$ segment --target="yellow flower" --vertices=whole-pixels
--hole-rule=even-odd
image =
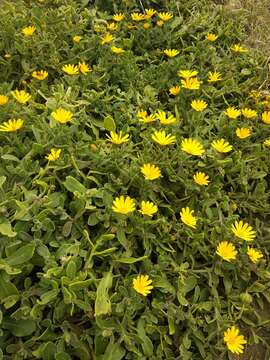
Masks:
[[[263,259],[263,255],[261,251],[255,249],[248,246],[248,249],[247,254],[252,262],[255,263],[257,263],[262,257]]]
[[[257,112],[254,110],[247,108],[245,108],[241,110],[242,114],[244,117],[249,119],[253,118],[257,116]]]
[[[219,36],[212,33],[208,33],[205,38],[206,38],[206,40],[213,42],[217,40],[218,37]]]
[[[174,86],[169,89],[169,93],[174,96],[178,95],[180,93],[181,89],[181,87],[179,86]]]
[[[238,354],[242,354],[244,351],[244,347],[243,345],[247,343],[243,335],[239,335],[239,329],[234,326],[230,327],[232,328],[227,329],[224,333],[224,341],[226,344],[228,349],[233,353]]]
[[[73,42],[78,43],[81,41],[82,37],[83,36],[76,35],[74,36],[73,36],[72,40],[73,38]]]
[[[3,132],[14,132],[22,128],[24,121],[21,119],[10,119],[9,121],[5,122],[0,125],[0,131]]]
[[[156,120],[156,118],[155,114],[146,115],[148,114],[141,116],[139,118],[139,122],[148,123],[155,122]]]
[[[36,27],[34,26],[29,26],[24,28],[23,27],[22,32],[24,36],[28,36],[28,37],[33,35],[36,30]]]
[[[223,139],[214,140],[211,144],[212,147],[217,151],[221,153],[226,153],[231,151],[233,147],[226,141],[222,138]]]
[[[15,91],[11,91],[12,96],[20,103],[23,104],[25,104],[30,100],[31,96],[30,94],[23,90],[20,90],[16,89]]]
[[[79,68],[80,74],[81,72],[84,76],[85,75],[90,72],[92,71],[87,64],[83,61],[84,62],[79,62],[78,66]]]
[[[154,14],[155,16],[156,11],[152,8],[148,8],[150,9],[145,9],[145,14],[146,12],[145,17],[145,19],[149,19],[153,17]]]
[[[143,26],[144,29],[149,29],[151,26],[151,24],[149,23],[144,23]]]
[[[235,236],[236,236],[246,241],[253,241],[256,236],[256,233],[251,226],[247,223],[245,223],[241,220],[239,221],[235,221],[235,222],[231,227],[231,229]]]
[[[151,180],[151,181],[156,179],[160,177],[161,177],[160,167],[153,165],[149,163],[146,164],[145,164],[140,168],[141,172],[146,180]]]
[[[270,147],[270,139],[266,139],[263,143],[263,145],[268,146],[266,147]]]
[[[114,40],[114,36],[112,34],[108,33],[106,34],[102,37],[101,38],[101,43],[102,45],[107,44],[113,41]]]
[[[131,17],[133,21],[140,21],[145,20],[145,15],[141,13],[133,12],[132,14],[131,12]]]
[[[158,12],[158,17],[164,22],[171,20],[173,18],[173,14],[169,12],[160,12],[159,14]]]
[[[183,139],[181,143],[181,150],[191,155],[200,156],[205,152],[202,145],[198,140],[191,138],[185,138],[187,139]]]
[[[119,196],[121,197],[117,197],[113,202],[112,206],[112,210],[117,213],[123,214],[125,215],[133,212],[134,210],[135,212],[135,200],[129,197],[130,196],[123,197],[125,196]]]
[[[173,49],[165,49],[164,52],[164,54],[168,56],[170,58],[172,58],[178,55],[179,54],[179,50]]]
[[[207,186],[208,185],[210,181],[208,180],[209,178],[209,176],[202,172],[196,172],[193,177],[194,181],[199,185],[203,186]]]
[[[180,214],[182,222],[188,226],[194,228],[196,228],[197,218],[192,215],[194,211],[195,210],[190,210],[189,207],[185,207],[187,208],[182,208]]]
[[[217,254],[224,259],[224,260],[229,261],[236,259],[237,251],[234,245],[233,244],[226,241],[223,241],[218,244],[216,251]]]
[[[165,131],[155,131],[152,135],[152,139],[157,143],[162,146],[170,145],[171,144],[175,143],[176,139],[176,138],[174,135],[168,134],[167,135]]]
[[[229,107],[223,112],[230,118],[235,119],[241,115],[241,110],[239,110],[234,107]]]
[[[113,18],[113,20],[118,22],[122,21],[125,17],[126,16],[122,13],[118,13],[114,14],[112,18]]]
[[[197,90],[199,89],[202,82],[197,78],[188,78],[186,79],[181,79],[181,83],[182,87],[186,88],[187,89],[193,90]]]
[[[270,124],[270,111],[264,111],[262,115],[262,121],[267,124]]]
[[[238,138],[243,139],[247,138],[248,137],[251,135],[251,130],[248,128],[237,128],[236,130],[236,134]]]
[[[79,72],[79,67],[76,65],[71,64],[67,64],[63,66],[62,69],[66,74],[71,75],[77,75]]]
[[[110,137],[107,133],[107,137],[110,141],[111,142],[115,144],[120,145],[124,143],[129,141],[129,134],[127,134],[123,135],[121,130],[118,135],[115,131],[110,131]]]
[[[137,277],[133,279],[133,288],[140,294],[144,296],[146,296],[151,293],[151,291],[153,288],[152,281],[149,277],[148,275],[138,275]]]
[[[215,72],[208,72],[208,81],[209,83],[214,82],[216,82],[222,80],[221,73],[219,72],[213,71]]]
[[[201,112],[207,108],[208,104],[203,100],[193,100],[191,104],[191,107],[198,112]]]
[[[41,71],[35,71],[32,73],[32,77],[36,78],[36,79],[41,81],[47,78],[48,76],[48,72],[43,70],[39,70]]]
[[[0,106],[1,106],[5,105],[8,101],[8,97],[4,95],[1,95],[0,93]]]
[[[160,20],[158,20],[157,23],[156,23],[158,27],[162,27],[164,25],[164,21]]]
[[[172,115],[168,115],[168,118],[165,111],[161,111],[159,110],[155,115],[156,119],[158,119],[162,125],[168,125],[172,124],[176,122],[176,118]]]
[[[189,79],[196,76],[198,73],[198,71],[194,70],[179,70],[177,73],[179,77],[181,77],[185,79]]]
[[[147,111],[143,110],[139,110],[137,113],[137,117],[139,118],[143,118],[143,117],[147,116]]]
[[[7,59],[9,59],[13,56],[9,53],[7,53],[3,56]]]
[[[112,31],[113,31],[117,30],[118,26],[116,23],[112,22],[110,23],[108,23],[107,26],[107,30]]]
[[[70,121],[71,121],[72,117],[73,117],[73,113],[69,111],[64,109],[65,108],[59,108],[52,112],[51,114],[52,118],[56,121],[62,124],[64,124]]]
[[[146,215],[151,217],[158,211],[158,207],[152,202],[148,201],[142,201],[141,204],[141,209],[139,211],[142,215]]]
[[[243,53],[248,52],[248,49],[247,49],[243,47],[239,44],[236,44],[232,46],[231,49],[233,52],[239,53]]]
[[[120,47],[112,46],[111,49],[112,52],[116,54],[121,54],[125,52],[125,50],[124,49]]]
[[[62,150],[60,149],[56,149],[52,148],[49,154],[46,156],[44,157],[50,161],[55,161],[59,159],[60,155]]]

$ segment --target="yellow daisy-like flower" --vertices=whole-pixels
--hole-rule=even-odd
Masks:
[[[234,245],[233,244],[226,241],[223,241],[218,244],[216,251],[217,254],[224,259],[224,260],[229,261],[236,259],[237,251]]]
[[[48,76],[48,72],[43,70],[39,70],[41,71],[36,71],[32,72],[32,77],[34,77],[36,79],[41,81],[46,79]]]
[[[151,123],[156,121],[157,119],[155,115],[155,114],[146,115],[148,114],[141,116],[139,118],[139,122],[147,123]]]
[[[165,55],[166,55],[170,58],[172,58],[176,56],[180,53],[179,50],[175,49],[166,49],[163,51]]]
[[[117,145],[120,145],[124,143],[129,141],[129,134],[125,134],[124,136],[121,130],[118,135],[115,131],[110,131],[110,137],[108,134],[106,135],[110,142],[111,142]]]
[[[113,20],[118,22],[122,21],[125,17],[126,16],[122,13],[118,13],[114,14],[112,18],[113,18]]]
[[[194,70],[179,70],[177,73],[179,77],[186,79],[189,79],[198,75],[198,71]]]
[[[179,86],[174,86],[170,88],[169,91],[170,95],[171,95],[175,96],[179,94],[181,90],[181,87]]]
[[[24,121],[21,119],[10,119],[9,121],[5,122],[0,125],[0,131],[3,132],[14,132],[22,128]]]
[[[112,52],[116,54],[122,54],[126,51],[124,49],[120,47],[112,46],[111,49]]]
[[[256,236],[256,233],[251,226],[247,223],[244,223],[241,219],[240,221],[236,221],[234,222],[236,223],[232,224],[231,229],[235,236],[242,239],[246,241],[253,241]]]
[[[158,12],[158,17],[164,22],[171,20],[173,18],[173,14],[169,12],[160,12],[159,14]]]
[[[50,152],[47,156],[44,157],[47,159],[49,160],[47,161],[55,161],[59,159],[62,149],[56,149],[52,148]]]
[[[219,36],[212,33],[208,33],[205,38],[207,38],[205,39],[211,42],[213,42],[217,40],[218,37]]]
[[[157,143],[162,146],[164,146],[172,144],[176,142],[176,138],[174,135],[168,134],[167,135],[165,131],[155,131],[152,135],[152,139]]]
[[[213,71],[215,72],[208,72],[208,81],[209,83],[214,82],[220,81],[222,80],[222,76],[220,72],[219,72]]]
[[[137,22],[145,20],[145,15],[141,13],[136,12],[132,12],[134,13],[131,13],[131,17],[133,21],[139,21]]]
[[[170,125],[176,122],[176,118],[172,115],[171,114],[167,116],[167,115],[165,111],[161,111],[159,110],[155,115],[156,119],[158,119],[162,125]]]
[[[137,116],[139,119],[144,117],[147,116],[147,111],[143,110],[140,110],[137,112]]]
[[[150,9],[145,9],[145,19],[150,19],[156,14],[156,10],[152,9],[154,8],[148,8]]]
[[[207,108],[208,104],[203,100],[202,100],[196,99],[198,100],[193,100],[191,104],[191,107],[198,112],[201,112]]]
[[[238,138],[243,139],[247,138],[248,137],[251,135],[251,130],[248,128],[237,128],[236,130],[236,134]]]
[[[232,328],[227,329],[224,333],[224,341],[226,344],[229,351],[236,354],[242,354],[244,351],[244,347],[243,345],[247,343],[243,335],[239,335],[239,329],[234,326],[230,327]]]
[[[164,25],[164,21],[160,20],[158,20],[156,24],[158,27],[162,27]]]
[[[84,76],[85,75],[90,72],[92,71],[88,65],[83,61],[84,62],[79,62],[78,66],[79,68],[80,74],[81,72]]]
[[[161,177],[161,172],[159,167],[149,163],[148,163],[146,164],[145,164],[140,168],[141,172],[146,180],[151,180],[151,181],[156,179],[160,177]]]
[[[115,22],[110,22],[112,23],[108,23],[106,26],[108,31],[113,31],[117,30],[118,26]]]
[[[266,139],[263,143],[263,145],[268,146],[266,147],[270,147],[270,139]]]
[[[262,257],[263,259],[263,255],[261,251],[255,249],[248,246],[247,254],[252,262],[255,263],[257,263]]]
[[[241,110],[239,110],[234,107],[228,107],[224,112],[229,118],[234,119],[235,119],[241,115]]]
[[[196,172],[193,177],[194,181],[199,185],[202,186],[206,186],[208,185],[210,181],[209,180],[209,176],[202,172]]]
[[[77,75],[79,72],[79,67],[77,65],[71,64],[67,64],[63,66],[62,69],[66,74],[71,75]]]
[[[131,198],[128,196],[119,196],[121,197],[117,197],[113,202],[112,206],[112,210],[117,213],[123,214],[125,215],[131,213],[135,211],[135,200]]]
[[[185,138],[187,139],[183,139],[181,143],[181,150],[191,155],[198,156],[199,156],[203,155],[205,151],[202,145],[198,140],[191,138]]]
[[[245,108],[241,110],[242,114],[245,118],[249,119],[253,118],[257,116],[257,112],[256,111],[249,108]]]
[[[151,291],[153,288],[152,281],[149,277],[148,275],[138,275],[137,277],[133,279],[133,288],[140,294],[144,296],[146,296],[151,293]]]
[[[238,53],[244,53],[248,52],[248,49],[243,47],[239,44],[236,44],[232,46],[231,49],[233,52]]]
[[[83,36],[76,35],[74,36],[73,36],[72,40],[74,41],[72,42],[79,43],[81,41],[82,37]]]
[[[146,215],[150,217],[152,217],[156,212],[157,214],[158,209],[157,204],[156,206],[153,202],[147,201],[142,201],[141,204],[141,209],[139,211],[142,215]]]
[[[64,124],[70,121],[71,121],[72,117],[73,117],[73,113],[70,111],[66,110],[63,108],[59,108],[57,109],[51,113],[52,118],[56,121],[62,124]]]
[[[108,33],[106,34],[102,37],[101,38],[101,43],[102,45],[110,43],[114,40],[114,36],[112,34]]]
[[[229,152],[233,149],[232,145],[229,144],[226,140],[222,138],[223,139],[214,140],[211,144],[212,147],[217,151],[221,153],[225,153]]]
[[[191,215],[194,213],[194,210],[190,210],[189,207],[185,207],[187,208],[182,208],[180,214],[182,222],[188,226],[194,228],[196,228],[197,220],[198,220],[195,216]]]
[[[33,35],[36,30],[36,27],[34,26],[30,26],[23,28],[21,31],[23,35],[29,37]]]
[[[262,121],[266,124],[270,124],[270,111],[264,111],[262,115]]]
[[[188,78],[186,79],[181,79],[181,83],[182,87],[186,88],[187,89],[193,90],[197,90],[199,89],[202,82],[203,81],[201,81],[197,78]]]
[[[20,90],[16,89],[15,91],[11,91],[12,96],[20,103],[22,104],[26,104],[31,98],[31,95],[24,90]]]
[[[5,106],[3,105],[7,104],[8,100],[8,97],[4,95],[1,95],[0,93],[0,106]]]

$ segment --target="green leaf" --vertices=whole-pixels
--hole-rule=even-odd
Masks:
[[[21,337],[31,335],[36,329],[36,322],[32,320],[26,320],[20,319],[22,320],[15,320],[10,318],[8,319],[4,319],[2,323],[2,327],[5,329],[9,330],[14,336]]]
[[[109,131],[114,131],[116,130],[116,126],[114,120],[111,116],[109,116],[109,115],[105,117],[104,120],[104,128]]]
[[[0,233],[3,235],[10,237],[14,237],[18,234],[12,230],[11,224],[7,219],[1,218],[0,219]]]
[[[113,277],[111,272],[107,272],[109,273],[105,273],[104,277],[100,280],[97,290],[95,305],[95,315],[96,317],[102,315],[110,314],[111,312],[111,303],[110,301],[108,292],[112,285],[112,281]]]
[[[67,176],[65,181],[63,183],[67,190],[73,193],[77,192],[82,195],[86,195],[85,194],[87,190],[83,184],[82,184],[76,179],[71,176]]]
[[[11,266],[14,266],[23,264],[29,261],[32,257],[34,253],[35,249],[35,245],[34,243],[30,243],[20,248],[9,257],[5,259],[7,263]]]
[[[124,349],[118,344],[114,343],[115,344],[110,343],[107,347],[105,352],[101,359],[104,360],[122,360],[126,353]]]
[[[0,301],[2,302],[6,301],[4,300],[10,296],[15,296],[13,295],[19,296],[19,293],[15,285],[10,282],[10,281],[5,279],[2,273],[0,273]]]
[[[132,264],[138,262],[143,261],[149,258],[147,257],[149,256],[141,256],[143,257],[136,258],[132,257],[126,258],[122,257],[124,258],[115,259],[114,261],[126,264]]]

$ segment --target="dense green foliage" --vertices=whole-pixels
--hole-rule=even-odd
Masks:
[[[257,89],[264,83],[266,70],[264,55],[231,52],[231,45],[244,42],[245,18],[228,17],[216,6],[197,1],[146,3],[160,11],[172,11],[173,19],[157,27],[157,15],[148,21],[150,28],[144,29],[143,23],[130,20],[131,11],[143,11],[140,2],[98,1],[95,6],[88,1],[63,0],[19,1],[0,4],[0,93],[9,97],[8,103],[0,107],[0,124],[14,118],[24,119],[24,126],[16,132],[0,132],[0,320],[1,324],[0,345],[3,359],[71,359],[94,360],[148,359],[215,360],[236,359],[227,350],[223,340],[223,332],[232,325],[238,326],[248,342],[246,347],[247,359],[253,359],[251,349],[259,343],[260,359],[270,359],[269,342],[270,270],[267,250],[269,246],[269,171],[270,167],[269,150],[263,143],[269,136],[270,125],[261,121],[261,114],[269,108],[269,98],[262,90],[252,97],[249,91]],[[126,216],[112,212],[112,201],[121,194],[136,199],[138,209],[141,200],[148,200],[158,205],[158,212],[151,218],[136,212]],[[263,258],[254,265],[247,256],[247,242],[234,236],[230,226],[237,220],[244,220],[257,232],[251,246],[263,252]],[[176,97],[169,95],[169,87],[181,84],[177,71],[194,68],[203,83],[199,90],[182,89]],[[137,114],[140,109],[152,114],[161,109],[176,116],[177,123],[165,127],[157,122],[146,124],[139,122]],[[106,32],[106,24],[115,12],[124,12],[125,18],[112,33],[114,37],[113,43],[101,45],[101,38]],[[139,274],[147,274],[153,281],[153,290],[146,298],[133,289],[132,280]],[[188,137],[199,139],[206,151],[200,158],[181,151],[181,140]],[[229,262],[216,255],[216,246],[223,240],[233,242],[238,251],[237,259]],[[241,116],[233,121],[223,113],[229,106],[253,108],[259,115],[251,120]],[[160,148],[150,136],[158,128],[176,136],[176,144]],[[61,71],[64,64],[77,64],[84,61],[93,69],[90,73],[70,76]],[[160,166],[162,177],[154,181],[146,181],[139,168],[147,162]],[[195,229],[187,226],[180,219],[180,210],[188,205],[199,220]],[[72,122],[60,124],[52,119],[51,113],[61,106],[74,114]],[[225,138],[234,147],[230,153],[219,154],[211,146],[212,140]],[[111,130],[130,134],[129,141],[121,145],[111,144],[106,136]],[[25,90],[33,96],[27,104],[19,104],[10,93],[16,88]],[[193,181],[195,171],[204,171],[210,180],[209,186],[200,186]],[[208,104],[207,109],[199,114],[189,106],[194,99],[204,99]],[[252,129],[252,136],[240,140],[234,132],[238,126]],[[222,80],[212,84],[207,81],[209,70],[222,73]],[[53,162],[45,158],[52,148],[62,149],[60,158]],[[48,71],[48,78],[42,81],[32,78],[32,72],[40,69]],[[23,36],[21,29],[31,25],[37,27],[33,36]],[[179,49],[179,55],[170,59],[162,51],[168,48]],[[218,40],[212,43],[204,39],[207,33],[219,34]],[[111,44],[125,49],[125,53],[119,55],[112,52]],[[77,44],[71,39],[78,34],[83,38]]]

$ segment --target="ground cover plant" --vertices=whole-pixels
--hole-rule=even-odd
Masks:
[[[270,301],[269,237],[270,95],[267,89],[267,60],[262,52],[248,47],[245,42],[247,23],[244,12],[227,15],[222,6],[208,1],[133,1],[17,0],[0,3],[0,276],[0,359],[90,359],[103,360],[142,359],[220,360],[231,359],[269,359]]]

